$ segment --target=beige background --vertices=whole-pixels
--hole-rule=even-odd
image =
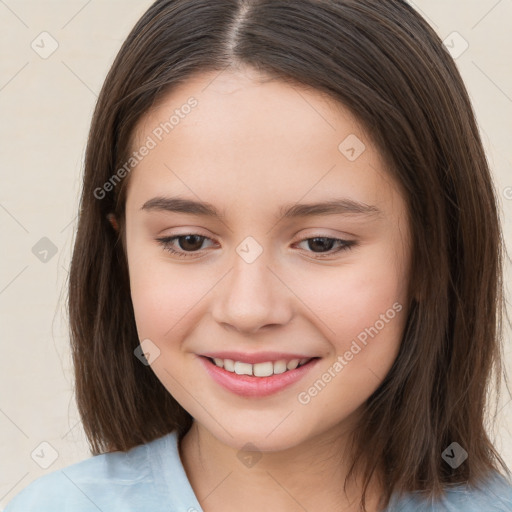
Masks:
[[[1,158],[0,221],[2,246],[0,272],[1,344],[3,356],[0,360],[0,439],[0,509],[25,486],[40,476],[90,456],[73,398],[73,381],[64,305],[65,290],[79,194],[81,166],[92,109],[105,76],[124,38],[152,1],[114,0],[40,1],[0,0],[0,114],[2,121],[0,130]],[[512,0],[418,0],[414,4],[458,54],[468,47],[456,60],[471,95],[501,200],[506,241],[509,247],[512,239],[512,125],[512,57],[510,25],[512,20]],[[512,402],[505,392],[495,434],[496,442],[507,463],[512,467]],[[32,42],[39,53],[50,50],[52,41],[43,31],[47,31],[58,44],[56,51],[44,60],[31,46]],[[512,365],[510,334],[508,329],[505,356],[509,371]],[[51,462],[52,449],[42,442],[51,444],[57,457],[46,470],[36,462]],[[34,254],[49,246],[46,237],[57,252]],[[506,282],[510,282],[510,267],[508,263]]]

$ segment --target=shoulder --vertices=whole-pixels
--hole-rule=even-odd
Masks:
[[[458,512],[462,510],[465,512],[512,512],[512,484],[498,473],[493,473],[489,478],[480,483],[478,487],[471,487],[460,484],[456,486],[446,488],[445,493],[438,501],[427,500],[418,493],[411,493],[401,499],[395,509],[398,512]]]
[[[57,509],[62,512],[85,512],[103,510],[128,509],[127,505],[134,506],[136,502],[141,501],[141,506],[134,509],[144,511],[143,501],[145,496],[153,492],[156,484],[148,451],[162,440],[158,439],[150,443],[137,446],[126,452],[115,452],[98,455],[52,472],[36,479],[19,492],[8,504],[4,512],[53,512]]]

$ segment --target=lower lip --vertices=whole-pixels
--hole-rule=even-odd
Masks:
[[[230,391],[242,396],[251,397],[261,397],[270,395],[278,392],[292,385],[297,382],[302,378],[315,366],[319,359],[313,359],[306,364],[293,370],[289,370],[281,374],[277,374],[266,377],[257,377],[246,375],[240,375],[226,370],[217,366],[207,358],[203,356],[198,356],[210,376],[218,383]]]

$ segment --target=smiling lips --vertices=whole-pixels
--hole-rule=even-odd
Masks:
[[[237,394],[250,397],[267,396],[287,387],[301,378],[317,361],[319,357],[310,357],[298,354],[270,353],[247,354],[230,352],[203,354],[199,358],[212,378],[224,387]]]
[[[240,375],[251,375],[257,377],[267,377],[276,374],[281,374],[294,369],[308,362],[311,358],[294,359],[288,360],[282,359],[274,362],[270,361],[253,364],[230,359],[212,358],[215,365],[228,371]]]

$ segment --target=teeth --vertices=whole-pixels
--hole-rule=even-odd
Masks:
[[[234,367],[235,373],[236,373],[240,375],[252,375],[253,373],[253,366],[250,364],[237,361],[234,363]]]
[[[293,370],[293,369],[297,368],[298,364],[299,364],[299,360],[297,359],[293,359],[287,363],[287,369],[289,370]]]
[[[258,363],[250,366],[253,366],[253,372],[254,376],[260,377],[264,377],[272,375],[274,373],[273,364],[272,362],[266,362],[262,363]]]
[[[249,375],[257,377],[266,377],[275,374],[281,374],[287,371],[295,369],[299,366],[309,362],[311,358],[295,359],[289,361],[283,360],[272,362],[267,362],[252,364],[228,359],[212,358],[215,365],[228,371],[240,375]]]
[[[229,359],[225,359],[224,362],[224,369],[230,372],[234,372],[234,361]]]
[[[273,363],[273,373],[275,374],[279,374],[283,373],[287,371],[286,361],[285,360],[281,360]]]

